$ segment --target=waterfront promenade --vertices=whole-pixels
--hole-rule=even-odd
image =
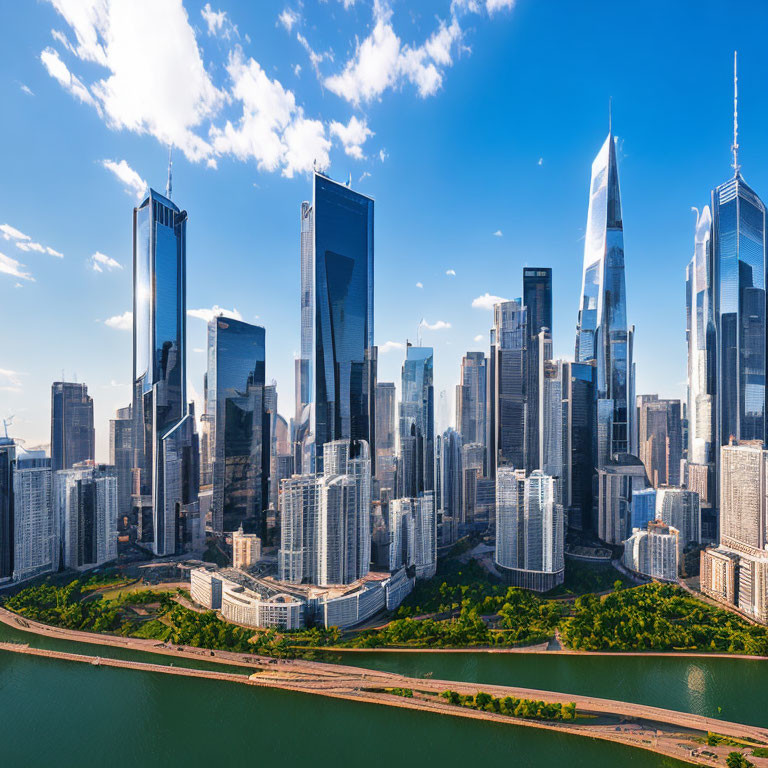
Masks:
[[[768,729],[727,722],[701,716],[625,702],[525,688],[440,680],[412,678],[398,674],[336,664],[298,660],[279,660],[267,657],[168,645],[154,641],[59,629],[28,620],[0,608],[0,620],[17,629],[70,641],[94,643],[128,649],[243,667],[242,674],[233,671],[187,668],[166,664],[108,658],[34,648],[24,644],[1,643],[0,650],[77,662],[232,682],[378,704],[416,709],[436,713],[560,731],[571,734],[613,741],[667,755],[701,765],[724,764],[724,758],[734,747],[707,747],[694,740],[711,731],[733,738],[768,744]],[[480,689],[497,697],[510,696],[554,702],[575,702],[580,716],[575,722],[526,720],[450,705],[433,695],[449,689],[464,694],[474,694]],[[385,691],[392,688],[408,688],[414,690],[414,698],[404,698]],[[761,768],[768,768],[768,759],[750,756],[749,760]],[[702,750],[720,758],[714,763]]]

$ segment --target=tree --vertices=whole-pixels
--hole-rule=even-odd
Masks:
[[[727,756],[726,765],[730,768],[754,768],[754,763],[748,760],[744,755],[739,752],[733,751]]]

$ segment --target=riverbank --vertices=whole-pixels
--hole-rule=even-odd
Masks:
[[[27,620],[0,608],[0,621],[22,631],[83,643],[92,643],[244,668],[243,674],[213,670],[191,669],[175,666],[117,659],[98,658],[98,664],[153,672],[252,684],[292,691],[436,712],[454,716],[471,717],[524,726],[558,730],[566,733],[611,741],[690,761],[691,751],[702,747],[694,739],[712,731],[738,739],[751,739],[768,744],[768,729],[631,703],[526,688],[408,677],[400,674],[335,664],[297,660],[279,660],[267,657],[168,645],[154,641],[110,636],[51,627]],[[458,707],[430,699],[446,689],[472,696],[480,689],[499,697],[531,698],[552,703],[574,702],[580,714],[589,716],[576,723],[531,721]],[[96,657],[27,647],[14,643],[3,644],[0,649],[94,664]],[[427,693],[427,699],[408,699],[379,692],[385,688],[407,688]],[[768,767],[768,762],[750,757],[756,766]],[[724,756],[729,749],[718,748]],[[702,760],[698,764],[712,764]]]
[[[0,643],[0,650],[59,660],[189,677],[204,678],[362,702],[424,711],[560,732],[621,743],[699,765],[712,765],[708,757],[698,753],[704,746],[698,740],[710,730],[737,740],[749,740],[756,745],[768,743],[768,729],[731,723],[662,709],[582,696],[565,696],[547,691],[500,686],[483,686],[483,690],[496,697],[510,696],[540,700],[550,703],[562,703],[566,700],[575,702],[579,716],[575,722],[528,720],[446,704],[435,696],[443,691],[453,690],[468,696],[478,692],[478,685],[450,681],[414,679],[394,674],[321,663],[292,660],[275,665],[271,661],[258,664],[258,670],[249,675],[226,672],[186,668],[136,661],[97,657],[36,648],[14,643]],[[716,746],[703,749],[723,759],[734,747]],[[413,699],[385,692],[391,688],[409,688],[417,694]],[[749,757],[757,768],[767,768],[768,758]]]

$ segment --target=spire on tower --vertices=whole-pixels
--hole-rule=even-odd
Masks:
[[[170,201],[172,198],[172,145],[169,145],[168,164],[168,173],[166,191],[166,196]]]
[[[737,56],[737,51],[734,51],[734,109],[733,132],[733,142],[732,146],[733,160],[732,166],[734,170],[734,175],[736,178],[739,174],[740,168],[738,161],[738,152],[739,148],[738,139],[738,99]]]
[[[613,134],[612,133],[612,97],[609,96],[609,135]]]

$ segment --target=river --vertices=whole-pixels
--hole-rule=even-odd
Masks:
[[[368,768],[385,768],[436,765],[505,764],[515,768],[626,766],[630,768],[673,768],[683,763],[620,745],[517,726],[455,718],[288,692],[61,661],[0,652],[0,740],[4,766],[88,767],[93,766],[161,768],[178,765],[190,768],[252,764],[282,768],[301,765],[334,766],[364,765]],[[349,662],[457,679],[519,683],[557,690],[584,684],[585,691],[611,697],[624,686],[642,683],[648,696],[664,670],[655,666],[667,660],[561,658],[461,653],[457,654],[349,654]],[[200,662],[36,636],[0,625],[0,639],[60,650],[183,665],[208,666]],[[762,699],[751,698],[754,709],[759,711],[765,696],[765,680],[738,669],[753,662],[706,659],[704,677],[713,676],[716,685],[704,689],[747,699],[762,686]],[[671,658],[667,672],[679,678],[674,666],[689,670],[689,662]],[[638,661],[655,669],[650,677],[640,675]],[[734,674],[740,675],[732,685],[725,681]],[[736,696],[736,686],[747,685]]]

